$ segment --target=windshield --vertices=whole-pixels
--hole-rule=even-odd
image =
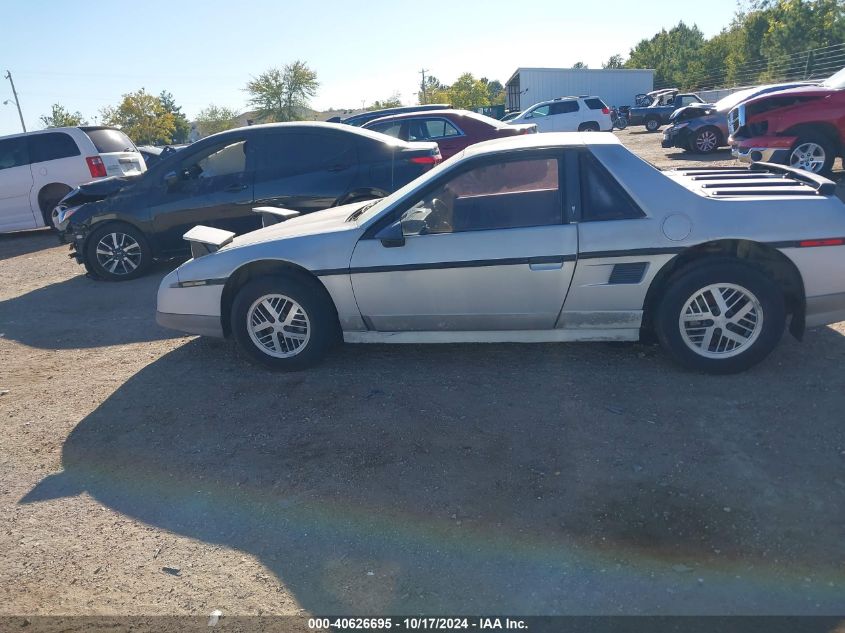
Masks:
[[[760,91],[756,88],[751,88],[753,89],[741,90],[733,93],[721,99],[715,103],[715,108],[719,111],[728,111],[741,102],[753,96]]]
[[[830,77],[822,83],[822,86],[829,88],[836,89],[841,89],[845,88],[845,68],[842,69]]]
[[[355,218],[359,224],[365,223],[379,215],[383,210],[394,203],[419,186],[421,182],[429,180],[448,168],[464,156],[464,151],[462,151],[441,163],[425,174],[407,184],[391,194],[383,198],[360,215]]]

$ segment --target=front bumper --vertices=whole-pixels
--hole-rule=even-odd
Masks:
[[[666,148],[675,148],[688,149],[688,143],[689,131],[687,127],[677,128],[673,126],[664,130],[661,143],[661,147]]]
[[[762,136],[749,138],[740,138],[730,137],[732,156],[743,163],[762,162],[769,162],[781,164],[787,164],[790,150],[796,137],[772,136]]]
[[[58,232],[58,239],[61,244],[70,244],[70,252],[69,257],[74,258],[78,264],[84,264],[84,244],[87,236],[87,232],[73,227],[68,227],[64,230]]]
[[[224,337],[223,327],[219,316],[198,315],[190,314],[175,314],[156,311],[156,322],[163,327],[186,333],[220,338]]]

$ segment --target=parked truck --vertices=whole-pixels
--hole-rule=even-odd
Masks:
[[[634,107],[630,108],[628,119],[629,125],[642,125],[650,132],[657,132],[661,126],[669,122],[669,118],[677,109],[696,103],[704,103],[698,95],[691,93],[677,93],[667,92],[657,95],[651,104],[646,107]]]

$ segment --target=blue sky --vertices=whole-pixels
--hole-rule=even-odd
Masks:
[[[71,110],[80,110],[92,122],[102,107],[118,103],[122,94],[143,87],[153,94],[168,89],[190,118],[209,103],[246,110],[245,82],[267,68],[302,58],[317,72],[321,85],[312,107],[358,107],[398,92],[405,103],[414,103],[421,67],[448,84],[464,71],[505,82],[518,66],[567,67],[580,60],[595,68],[614,53],[626,54],[637,41],[681,20],[697,24],[710,37],[729,23],[736,9],[736,0],[708,0],[706,5],[668,0],[604,0],[600,2],[537,0],[527,3],[493,0],[469,2],[358,0],[286,3],[258,0],[240,3],[212,0],[189,2],[150,0],[115,2],[20,0],[0,5],[0,71],[12,70],[28,129],[40,129],[39,119],[57,101]],[[12,96],[8,80],[0,80],[0,135],[19,132],[20,126],[14,105],[1,105]]]

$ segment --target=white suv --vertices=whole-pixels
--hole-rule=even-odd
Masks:
[[[539,132],[584,131],[610,131],[613,127],[609,108],[600,98],[593,96],[579,96],[577,97],[562,97],[535,104],[516,117],[506,122],[512,124],[535,123]]]
[[[147,171],[144,160],[130,139],[121,130],[105,127],[65,127],[0,137],[0,233],[51,226],[53,210],[60,200],[73,188],[82,183],[110,176],[133,176]]]

